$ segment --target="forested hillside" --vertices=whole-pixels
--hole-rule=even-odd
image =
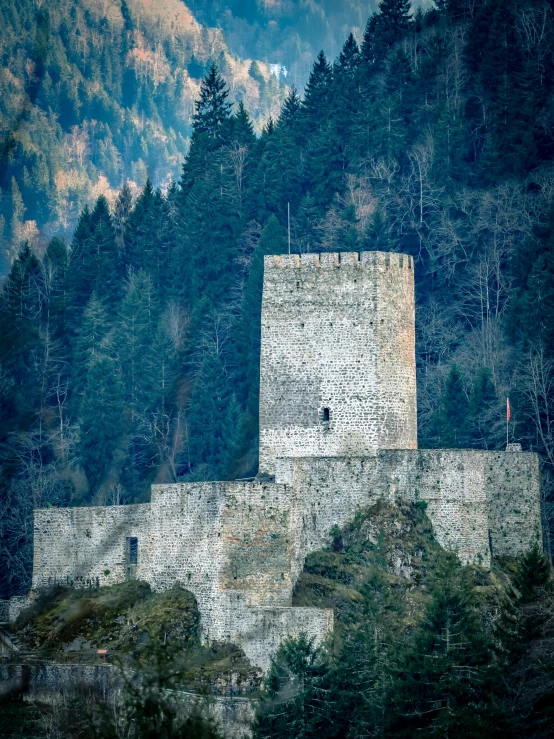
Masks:
[[[181,0],[150,3],[146,0],[66,0],[36,4],[33,0],[7,1],[0,6],[1,65],[0,69],[0,273],[5,274],[21,240],[28,240],[39,249],[50,235],[70,236],[82,207],[104,193],[112,207],[118,190],[126,179],[134,192],[143,187],[148,175],[156,187],[165,185],[178,174],[189,143],[194,106],[201,80],[212,61],[217,61],[230,86],[232,100],[246,101],[258,131],[269,116],[277,114],[284,95],[276,75],[271,75],[267,64],[239,58],[230,52],[221,30],[201,25]]]
[[[206,25],[221,28],[231,49],[241,57],[261,59],[285,68],[286,83],[302,88],[308,78],[313,60],[321,48],[325,49],[328,56],[333,57],[339,53],[345,38],[352,32],[361,38],[368,16],[378,8],[378,2],[374,0],[322,0],[316,2],[306,0],[190,0],[189,5],[198,19]]]
[[[489,1],[473,4],[455,0],[413,15],[408,0],[384,0],[377,15],[371,16],[359,45],[351,35],[333,64],[319,54],[302,98],[291,88],[279,115],[256,138],[248,111],[241,105],[231,106],[228,86],[214,65],[204,80],[194,114],[192,143],[179,180],[162,193],[149,181],[135,204],[129,187],[122,188],[112,208],[104,196],[82,213],[70,244],[53,238],[42,257],[24,243],[3,288],[0,314],[2,390],[1,593],[25,591],[29,584],[33,506],[145,501],[151,482],[242,477],[256,473],[259,333],[263,254],[286,252],[287,203],[292,214],[292,248],[295,252],[378,249],[412,253],[416,263],[417,296],[419,425],[420,447],[503,448],[506,443],[506,396],[513,407],[507,438],[542,453],[546,516],[552,496],[554,369],[554,181],[552,129],[553,23],[551,6],[538,0]]]

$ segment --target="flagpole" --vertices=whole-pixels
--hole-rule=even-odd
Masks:
[[[291,253],[291,240],[290,219],[290,204],[288,201],[287,205],[288,225],[288,250],[289,256]]]
[[[510,412],[510,408],[509,397],[507,397],[506,410],[506,448],[507,448],[509,441],[509,428]]]

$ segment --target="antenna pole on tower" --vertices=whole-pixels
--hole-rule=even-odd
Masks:
[[[291,252],[291,241],[290,220],[290,203],[287,203],[288,219],[288,253],[290,256]]]

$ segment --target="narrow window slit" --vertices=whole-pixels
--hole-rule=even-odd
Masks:
[[[138,537],[129,537],[129,564],[134,565],[138,564]]]

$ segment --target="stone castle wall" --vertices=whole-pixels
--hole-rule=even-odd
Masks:
[[[260,405],[260,471],[272,474],[278,457],[361,456],[373,454],[380,448],[417,448],[413,259],[404,255],[375,252],[266,256],[263,294]],[[325,409],[329,410],[329,421],[325,417]]]
[[[495,555],[520,554],[542,541],[540,511],[540,480],[537,455],[530,453],[512,453],[472,450],[380,450],[375,457],[351,458],[302,458],[277,460],[276,482],[292,486],[297,508],[295,559],[301,568],[305,555],[328,544],[330,532],[334,525],[341,527],[353,519],[357,511],[381,500],[394,503],[400,500],[412,502],[424,501],[438,541],[443,547],[456,551],[463,562],[490,566],[490,547]]]
[[[82,587],[117,583],[129,576],[126,552],[130,535],[138,537],[138,563],[133,576],[150,583],[155,590],[165,590],[178,582],[196,595],[205,638],[238,642],[252,662],[265,668],[283,636],[305,631],[321,642],[332,626],[332,611],[291,608],[292,591],[307,554],[329,544],[332,527],[348,524],[359,510],[379,501],[427,501],[427,511],[440,544],[457,552],[462,561],[489,566],[491,546],[494,554],[519,554],[541,540],[539,475],[536,455],[468,450],[380,450],[375,456],[340,458],[300,458],[276,460],[276,483],[195,483],[153,486],[152,504],[103,508],[51,509],[36,511],[34,588],[58,582]]]
[[[33,589],[58,583],[70,586],[85,587],[98,584],[109,585],[123,581],[126,577],[126,551],[125,544],[127,537],[138,537],[140,541],[147,541],[150,534],[150,504],[124,506],[50,509],[40,509],[34,511],[34,528]]]
[[[204,637],[213,640],[232,640],[241,646],[252,662],[265,668],[283,637],[306,632],[319,643],[332,627],[333,615],[329,610],[291,607],[292,591],[307,554],[329,544],[331,528],[348,524],[359,510],[379,501],[425,501],[439,544],[456,551],[462,561],[489,566],[491,554],[519,554],[541,540],[539,471],[536,454],[459,450],[417,450],[414,326],[413,261],[405,255],[373,252],[266,257],[263,299],[260,404],[260,474],[255,482],[220,482],[154,485],[150,505],[36,510],[33,589],[59,582],[80,587],[113,584],[135,576],[159,591],[180,583],[197,597]],[[137,565],[131,562],[130,538],[139,540]]]
[[[156,590],[166,590],[179,583],[195,595],[201,615],[203,635],[208,640],[231,640],[240,645],[252,662],[266,668],[273,653],[284,636],[307,632],[320,643],[332,627],[333,611],[291,607],[293,576],[299,568],[293,565],[296,515],[285,486],[275,484],[217,483],[195,483],[152,486],[152,503],[144,505],[40,510],[35,515],[35,552],[33,578],[33,589],[59,584],[81,587],[111,585],[132,577],[148,582]],[[138,562],[131,575],[128,553],[129,537],[138,538]]]

